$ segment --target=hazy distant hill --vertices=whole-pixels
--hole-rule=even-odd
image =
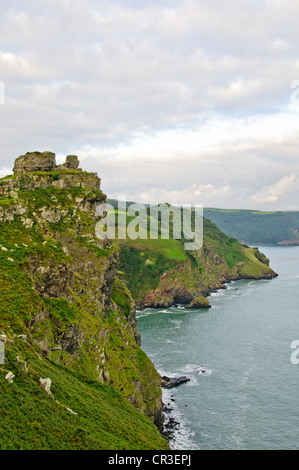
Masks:
[[[224,232],[229,236],[238,239],[239,242],[243,242],[247,244],[294,245],[299,244],[299,211],[288,211],[266,212],[250,210],[233,210],[210,208],[204,209],[204,216],[213,222]]]

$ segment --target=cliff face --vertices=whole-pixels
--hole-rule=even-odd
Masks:
[[[161,417],[161,378],[148,358],[140,348],[140,338],[137,328],[134,303],[122,277],[116,270],[118,256],[117,249],[107,241],[99,241],[95,235],[95,226],[98,220],[95,214],[96,207],[105,202],[106,196],[100,189],[100,180],[96,174],[78,170],[78,159],[74,156],[68,156],[64,165],[56,166],[54,153],[33,152],[20,157],[15,161],[14,174],[0,180],[0,331],[12,338],[16,335],[26,335],[28,341],[40,356],[106,385],[112,386],[155,423],[159,424]]]

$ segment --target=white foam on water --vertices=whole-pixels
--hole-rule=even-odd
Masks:
[[[170,403],[171,409],[170,415],[173,419],[179,423],[178,429],[174,429],[173,432],[172,437],[169,441],[170,446],[172,450],[200,450],[200,447],[195,443],[193,439],[195,435],[191,430],[185,417],[181,413],[175,401],[173,403],[171,400],[173,394],[171,390],[163,389],[163,403]]]
[[[141,318],[145,316],[154,315],[161,313],[161,310],[157,309],[144,309],[146,310],[136,311],[136,319]],[[168,311],[167,313],[169,313]]]
[[[187,378],[189,378],[189,380],[185,385],[189,387],[200,386],[200,385],[195,376],[193,374],[192,376]]]
[[[220,289],[220,290],[210,293],[210,295],[208,296],[213,297],[219,297],[223,295],[224,295],[224,289]]]
[[[179,369],[183,372],[189,373],[193,373],[197,375],[211,375],[213,371],[204,366],[196,364],[187,364],[181,369]]]
[[[179,310],[185,310],[186,308],[186,306],[184,305],[179,305],[181,304],[177,305],[176,305],[169,308],[168,310],[172,312],[170,313],[178,313],[176,312],[179,308]]]
[[[286,276],[282,277],[282,280],[285,281],[290,281],[299,279],[299,273],[298,275],[288,276]]]

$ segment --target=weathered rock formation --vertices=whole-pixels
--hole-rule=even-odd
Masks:
[[[162,387],[167,389],[179,386],[180,385],[189,381],[191,379],[185,376],[171,377],[163,376],[162,379]]]
[[[41,171],[53,171],[56,167],[55,153],[50,152],[29,152],[24,155],[19,156],[15,161],[13,170],[14,174],[20,174],[28,172]]]
[[[14,174],[21,174],[29,172],[46,171],[54,171],[55,169],[64,170],[78,170],[79,162],[78,156],[72,155],[68,155],[64,164],[60,165],[56,165],[55,153],[47,151],[42,152],[35,151],[37,152],[28,152],[24,155],[19,156],[15,161],[13,170]]]
[[[77,167],[79,167],[79,160],[77,156],[75,155],[68,155],[64,164],[58,166],[59,169],[77,170],[81,170]]]
[[[79,161],[77,156],[67,155],[64,165],[56,165],[55,153],[49,152],[30,152],[16,159],[12,175],[0,179],[0,283],[3,293],[0,304],[0,323],[5,320],[21,334],[26,334],[31,344],[38,348],[40,354],[63,366],[70,368],[104,384],[113,386],[127,399],[156,423],[160,425],[162,404],[161,378],[149,359],[140,348],[140,337],[137,327],[134,302],[124,282],[116,271],[118,255],[116,247],[107,239],[98,239],[95,230],[99,218],[96,214],[96,208],[107,200],[100,188],[100,178],[94,173],[89,173],[78,169]]]

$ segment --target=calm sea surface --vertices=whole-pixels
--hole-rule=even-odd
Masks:
[[[138,325],[142,340],[142,347],[161,374],[169,376],[187,375],[190,381],[175,388],[163,391],[163,401],[173,408],[171,415],[181,423],[171,442],[172,449],[299,449],[299,365],[291,363],[291,354],[296,351],[290,347],[293,341],[297,340],[299,350],[299,247],[260,247],[261,251],[270,259],[270,265],[279,275],[277,279],[256,281],[238,281],[227,284],[227,288],[212,294],[209,299],[213,308],[202,310],[187,310],[183,308],[147,309],[137,313]]]

